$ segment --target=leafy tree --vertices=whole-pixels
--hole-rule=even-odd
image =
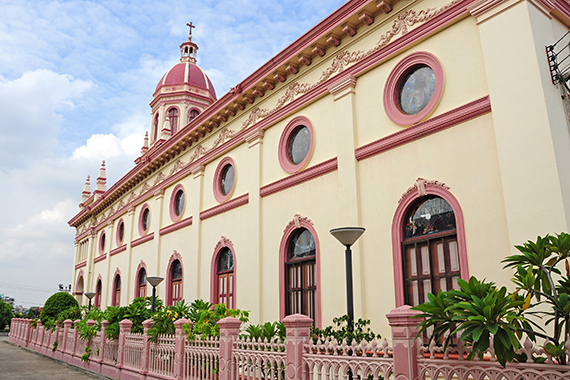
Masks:
[[[449,344],[453,334],[460,334],[459,338],[473,349],[469,358],[481,357],[490,346],[492,336],[496,359],[504,366],[507,361],[520,360],[525,362],[526,358],[516,354],[524,334],[535,342],[537,336],[551,341],[543,347],[547,353],[557,358],[559,363],[565,364],[564,344],[570,337],[570,265],[568,261],[570,254],[570,234],[562,233],[554,236],[547,235],[514,247],[521,253],[504,258],[505,267],[514,269],[512,281],[516,286],[515,293],[508,293],[505,287],[499,288],[492,282],[480,281],[473,277],[468,281],[458,280],[459,290],[440,291],[437,295],[429,294],[427,303],[411,308],[422,312],[417,316],[425,318],[420,324],[419,336],[432,327],[429,341],[444,342],[444,348]],[[533,316],[546,321],[546,326],[552,323],[552,333],[548,334],[541,326],[532,320]],[[539,304],[544,306],[535,309]],[[541,358],[533,358],[539,362]]]
[[[13,307],[9,304],[5,302],[1,301],[0,302],[0,330],[4,330],[6,327],[10,325],[11,320],[13,316]]]
[[[40,318],[42,324],[48,329],[53,327],[55,322],[56,322],[62,318],[75,320],[81,317],[79,306],[77,301],[71,294],[64,292],[58,292],[49,297],[41,311]],[[60,318],[60,313],[64,313]]]

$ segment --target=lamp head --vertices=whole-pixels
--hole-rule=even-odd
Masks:
[[[365,231],[365,228],[361,227],[343,227],[339,228],[330,229],[330,233],[342,244],[346,246],[350,246],[356,242],[359,238]]]
[[[154,276],[156,277],[147,277],[147,281],[154,287],[158,286],[164,279],[164,278]]]
[[[90,300],[97,294],[93,292],[85,292],[84,295],[85,296]]]

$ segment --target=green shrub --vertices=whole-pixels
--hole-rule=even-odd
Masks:
[[[81,317],[79,306],[77,300],[71,295],[65,292],[58,292],[48,298],[41,312],[40,317],[42,324],[48,329],[53,327],[55,322],[59,319],[60,313],[65,313],[65,317],[73,320],[78,319]],[[69,309],[75,309],[74,311],[68,312]]]
[[[0,330],[4,330],[6,326],[10,325],[11,320],[13,315],[12,313],[13,307],[9,304],[2,301],[0,301]]]
[[[339,344],[344,340],[350,345],[354,340],[359,344],[363,341],[370,342],[376,338],[380,339],[381,338],[380,334],[376,334],[368,327],[370,324],[370,320],[361,318],[354,322],[352,332],[349,326],[349,316],[346,314],[342,316],[333,318],[334,326],[328,326],[322,329],[316,328],[312,328],[311,335],[315,344],[319,339],[322,341],[336,339]]]

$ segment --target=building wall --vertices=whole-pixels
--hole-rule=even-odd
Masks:
[[[77,227],[79,241],[88,235],[85,225],[93,226],[94,233],[107,230],[107,258],[93,264],[100,251],[93,248],[85,266],[75,268],[74,285],[80,269],[86,273],[88,290],[94,289],[99,273],[103,281],[103,305],[111,304],[113,275],[120,268],[123,284],[120,304],[127,304],[134,297],[137,265],[146,263],[149,275],[168,276],[167,270],[172,254],[181,254],[184,271],[184,298],[189,301],[199,298],[210,300],[212,259],[218,246],[229,240],[235,255],[236,306],[251,311],[252,323],[280,319],[280,246],[286,227],[300,217],[313,226],[318,244],[320,319],[315,323],[326,325],[345,311],[345,283],[344,248],[328,233],[331,228],[358,224],[368,230],[353,247],[353,266],[356,316],[372,319],[375,328],[385,335],[389,333],[381,318],[395,306],[394,244],[393,223],[399,201],[419,177],[444,183],[460,205],[463,216],[467,262],[462,277],[473,275],[509,285],[510,272],[502,270],[501,260],[514,251],[513,246],[541,234],[568,230],[570,142],[567,119],[557,88],[551,84],[544,46],[555,42],[566,30],[562,23],[531,2],[519,2],[501,13],[490,5],[482,11],[458,12],[459,16],[446,18],[438,29],[420,21],[408,26],[408,32],[393,38],[391,46],[399,46],[350,76],[340,72],[318,96],[297,95],[285,113],[263,127],[263,136],[256,138],[240,132],[255,108],[269,109],[275,107],[293,82],[314,84],[334,63],[338,52],[368,51],[395,28],[397,16],[412,10],[440,9],[446,1],[397,2],[391,15],[369,26],[361,25],[356,36],[344,39],[340,47],[329,47],[324,57],[313,57],[312,63],[290,81],[279,83],[256,102],[165,165],[114,203],[129,206],[132,192],[138,196],[135,207],[117,214],[104,210],[106,216]],[[409,55],[426,51],[436,56],[443,68],[444,84],[441,98],[427,121],[407,127],[394,124],[384,108],[384,88],[394,68]],[[279,163],[279,142],[289,123],[299,116],[307,117],[314,130],[314,150],[304,170],[319,172],[311,179],[269,194],[263,192],[300,175],[287,173]],[[211,216],[220,204],[215,198],[213,188],[217,166],[229,156],[234,160],[236,172],[234,190],[226,205],[248,198],[246,203]],[[169,208],[176,185],[185,189],[185,209],[178,222],[172,220]],[[132,247],[141,237],[138,226],[144,203],[151,208],[150,233],[153,239]],[[125,221],[125,250],[110,256],[108,251],[117,249],[116,230],[120,217]],[[198,147],[210,148],[207,159],[196,160]],[[354,82],[338,94],[334,86],[336,81]],[[169,232],[163,229],[186,220],[185,227]],[[367,149],[388,143],[393,145],[365,155]],[[166,298],[166,283],[158,286],[158,296]],[[408,141],[401,137],[407,130],[414,131]],[[317,169],[332,164],[334,169]]]

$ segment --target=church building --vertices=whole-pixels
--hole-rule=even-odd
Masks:
[[[81,304],[89,303],[83,293],[93,292],[95,306],[128,305],[134,298],[152,293],[146,277],[163,277],[156,291],[168,306],[184,298],[188,303],[198,298],[249,311],[252,323],[278,320],[293,312],[307,314],[318,327],[332,324],[332,318],[346,313],[345,247],[329,231],[341,227],[362,227],[367,229],[351,247],[355,318],[371,318],[374,330],[389,336],[385,315],[396,306],[423,303],[428,293],[457,287],[457,280],[474,275],[508,286],[511,272],[502,270],[501,260],[514,252],[513,246],[546,234],[570,230],[570,166],[569,97],[562,60],[569,55],[570,4],[565,0],[350,0],[219,98],[207,74],[197,65],[198,47],[191,34],[180,46],[180,61],[161,77],[153,95],[147,136],[133,168],[115,183],[107,187],[104,161],[92,192],[88,177],[77,213],[68,223],[76,229],[73,293]]]

